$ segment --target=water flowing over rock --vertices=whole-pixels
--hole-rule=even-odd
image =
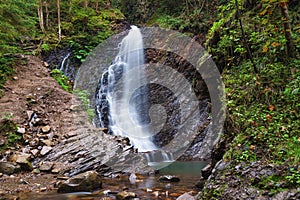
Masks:
[[[51,69],[58,69],[64,73],[70,80],[74,80],[76,76],[78,69],[76,66],[80,65],[78,64],[80,63],[76,63],[75,59],[72,59],[73,54],[71,49],[69,48],[65,48],[67,49],[58,49],[50,54],[46,56],[45,55],[44,61],[45,59],[45,66],[50,68]]]
[[[141,152],[151,151],[158,149],[152,141],[150,130],[145,126],[143,126],[144,121],[148,121],[147,116],[143,116],[148,110],[148,97],[147,88],[143,86],[143,82],[146,78],[145,73],[143,39],[140,30],[135,26],[131,26],[131,29],[128,35],[124,38],[120,44],[120,51],[113,63],[108,69],[108,70],[104,72],[100,81],[100,89],[97,95],[97,109],[101,125],[104,126],[104,122],[102,121],[103,115],[101,110],[108,106],[109,110],[109,126],[113,134],[128,137],[130,138],[132,144]],[[108,104],[107,106],[104,100],[107,100]],[[134,94],[133,100],[131,99]],[[105,104],[103,105],[103,100]]]

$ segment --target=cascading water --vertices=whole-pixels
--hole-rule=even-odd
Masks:
[[[66,71],[67,72],[68,71],[69,63],[66,63],[66,62],[70,56],[71,54],[71,52],[69,52],[63,59],[60,65],[60,66],[59,70],[62,71]]]
[[[149,117],[145,114],[149,111],[148,107],[147,88],[141,83],[146,79],[144,61],[143,39],[140,30],[135,26],[131,26],[129,33],[122,41],[119,45],[120,50],[112,65],[110,65],[107,71],[103,73],[99,85],[99,90],[97,96],[97,112],[101,127],[105,124],[104,115],[108,115],[109,126],[113,134],[127,137],[128,136],[133,146],[137,147],[139,152],[146,152],[160,149],[153,143],[150,130],[147,128],[146,123],[149,123]]]

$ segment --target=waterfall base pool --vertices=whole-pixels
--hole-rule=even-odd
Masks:
[[[188,192],[192,195],[196,195],[200,190],[196,186],[200,179],[201,174],[200,173],[202,168],[206,166],[207,162],[201,162],[195,161],[193,162],[175,162],[168,166],[164,168],[159,170],[158,174],[153,175],[149,176],[143,175],[136,175],[134,182],[130,181],[128,176],[120,175],[115,178],[103,178],[103,189],[98,190],[91,193],[89,192],[83,192],[60,194],[55,191],[44,193],[28,193],[19,195],[19,199],[24,200],[53,200],[51,199],[60,200],[87,199],[92,200],[101,199],[112,200],[117,199],[116,196],[117,193],[122,191],[127,190],[136,194],[138,199],[142,200],[147,199],[167,199],[174,200],[181,195]],[[159,177],[164,175],[173,175],[179,178],[181,180],[178,182],[163,182],[159,181]]]

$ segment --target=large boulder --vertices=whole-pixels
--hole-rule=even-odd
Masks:
[[[20,171],[20,166],[10,162],[1,161],[0,164],[0,173],[6,174],[9,175],[16,173]]]
[[[77,175],[65,181],[58,186],[58,192],[61,193],[80,192],[89,192],[93,191],[102,187],[102,181],[100,176],[97,172],[93,171],[87,171],[87,172]]]

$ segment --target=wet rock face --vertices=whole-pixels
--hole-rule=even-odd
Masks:
[[[90,192],[94,190],[99,189],[102,187],[102,182],[101,177],[97,172],[93,171],[87,171],[87,172],[77,175],[71,178],[60,184],[59,184],[58,188],[58,192],[61,193],[80,192]]]
[[[155,80],[158,78],[153,76],[152,65],[157,63],[171,68],[179,73],[188,82],[192,89],[192,93],[195,95],[199,102],[198,108],[203,118],[199,119],[195,119],[194,124],[197,128],[194,130],[195,134],[195,138],[187,152],[189,153],[180,158],[183,160],[192,160],[202,156],[202,155],[195,156],[200,150],[201,143],[205,135],[204,129],[210,121],[208,118],[209,106],[210,99],[208,89],[200,73],[195,68],[195,67],[182,57],[174,53],[155,49],[146,49],[145,52],[146,58],[146,62],[150,66],[147,68],[148,80]],[[179,134],[181,134],[180,125],[184,119],[181,113],[181,104],[180,100],[175,92],[185,92],[182,85],[180,84],[182,80],[176,80],[177,77],[172,77],[172,75],[168,73],[170,81],[169,84],[172,85],[172,90],[163,85],[152,83],[148,84],[148,92],[149,108],[153,105],[159,104],[161,106],[165,108],[167,118],[162,129],[153,138],[154,142],[158,147],[162,147],[166,145]],[[187,112],[193,112],[192,109]],[[200,134],[204,132],[204,134]]]
[[[206,136],[207,130],[204,130],[211,120],[209,119],[210,105],[210,98],[207,86],[201,75],[192,64],[180,56],[174,53],[155,49],[145,49],[146,72],[148,81],[147,88],[148,95],[147,96],[149,105],[147,106],[136,107],[140,112],[141,120],[141,124],[149,124],[152,122],[149,115],[152,108],[158,105],[157,111],[152,112],[154,119],[160,119],[164,120],[162,125],[159,130],[152,138],[155,145],[159,147],[163,147],[169,144],[176,137],[187,132],[188,131],[190,135],[193,135],[193,138],[186,138],[193,140],[190,147],[184,155],[179,159],[184,160],[190,160],[209,159],[210,154],[206,152],[208,148],[203,148],[202,142]],[[182,83],[178,76],[174,76],[174,74],[163,74],[163,76],[169,76],[167,80],[169,79],[168,86],[164,86],[163,84],[157,84],[156,82],[160,83],[154,64],[160,64],[169,68],[181,75],[180,79],[185,79],[185,82],[191,87],[182,86]],[[109,111],[107,104],[103,104],[106,100],[101,98],[101,103],[97,109],[101,110],[102,116],[101,120],[104,124],[104,127],[109,127]],[[194,106],[186,102],[184,108],[182,108],[183,101],[193,101],[189,99],[178,98],[178,94],[184,96],[186,91],[191,88],[192,89],[191,93],[195,95],[195,97],[198,101],[198,107]],[[201,117],[190,117],[189,114],[196,113],[194,109],[198,109]],[[187,117],[188,119],[192,125],[188,127],[183,126],[183,122],[187,122]],[[167,118],[163,119],[162,114]],[[107,84],[105,80],[102,84]],[[164,109],[163,113],[159,112]],[[135,97],[135,93],[131,96]],[[175,145],[183,145],[179,143]],[[136,92],[138,93],[138,88]]]

